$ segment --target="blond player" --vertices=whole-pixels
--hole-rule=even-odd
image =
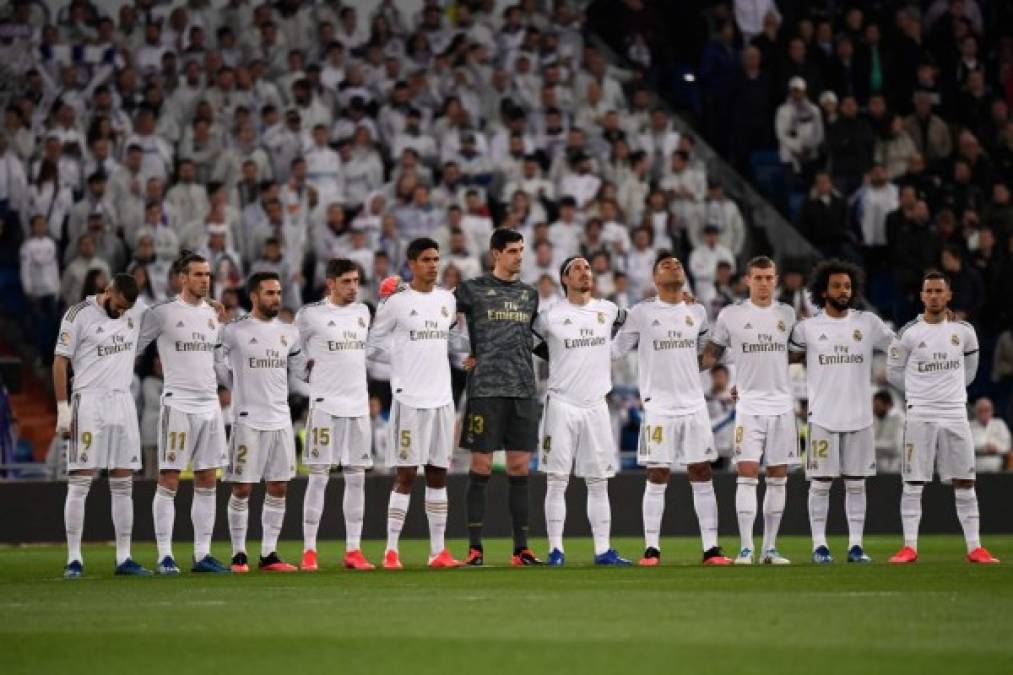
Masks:
[[[142,316],[146,308],[142,303],[137,303],[138,287],[132,275],[117,274],[105,290],[70,308],[63,317],[55,350],[53,374],[58,413],[57,432],[68,439],[68,487],[64,511],[69,560],[64,573],[65,578],[80,578],[84,571],[81,547],[86,501],[92,479],[99,470],[108,469],[116,545],[116,575],[149,576],[150,572],[131,559],[130,551],[133,519],[132,474],[141,468],[138,419],[130,389]],[[73,368],[73,389],[69,402],[67,398],[69,371]]]
[[[669,253],[661,252],[654,265],[653,276],[658,295],[634,306],[613,342],[613,355],[617,357],[637,348],[640,393],[644,407],[638,451],[638,463],[646,467],[647,475],[642,507],[645,537],[645,552],[639,564],[643,566],[655,566],[661,561],[660,532],[667,488],[672,468],[686,464],[701,534],[704,565],[729,565],[733,561],[725,556],[718,545],[718,512],[712,479],[711,462],[717,459],[710,419],[699,375],[699,354],[705,346],[709,332],[706,311],[701,304],[687,304],[682,296],[687,277],[681,262]]]
[[[159,477],[153,504],[154,527],[159,561],[155,572],[165,575],[178,575],[180,571],[173,557],[171,542],[175,516],[175,499],[181,473],[189,464],[194,472],[194,494],[191,512],[194,534],[193,572],[228,573],[229,569],[210,554],[216,511],[216,471],[226,463],[226,441],[214,367],[214,350],[219,341],[221,326],[216,309],[208,302],[211,277],[210,264],[198,254],[186,253],[173,265],[181,287],[179,295],[172,299],[153,305],[144,316],[138,347],[139,353],[155,340],[164,373],[164,383],[160,409],[158,441]]]
[[[848,563],[867,563],[871,561],[864,551],[863,536],[866,508],[865,478],[876,473],[875,443],[871,400],[872,362],[874,350],[886,351],[894,338],[893,332],[874,314],[854,309],[854,303],[860,292],[861,271],[853,265],[839,260],[828,260],[815,267],[810,288],[813,303],[822,308],[817,314],[796,324],[789,341],[790,361],[806,363],[809,434],[806,470],[810,482],[808,503],[813,546],[812,561],[820,565],[833,562],[826,537],[826,524],[833,478],[843,477],[845,492],[845,509],[849,532]]]
[[[310,409],[306,427],[306,448],[302,461],[310,471],[304,502],[303,521],[304,549],[301,567],[304,571],[317,571],[317,535],[331,466],[342,465],[344,480],[343,509],[346,537],[345,568],[367,570],[374,567],[361,553],[360,542],[363,523],[365,470],[372,466],[371,441],[365,350],[371,317],[368,307],[356,300],[360,282],[358,266],[349,259],[339,258],[328,261],[326,268],[327,296],[321,301],[304,306],[296,315],[295,322],[299,331],[305,357],[310,364]]]
[[[788,340],[795,321],[795,312],[791,307],[774,299],[777,277],[776,264],[769,258],[762,256],[750,260],[746,267],[746,281],[749,291],[749,299],[724,308],[718,316],[702,360],[703,367],[711,367],[726,350],[730,350],[735,364],[739,400],[736,407],[734,458],[737,474],[736,508],[742,547],[734,563],[753,564],[753,533],[757,503],[757,489],[761,459],[766,463],[765,495],[763,504],[764,534],[761,561],[765,564],[783,565],[791,563],[776,550],[776,538],[785,504],[788,467],[799,464],[798,432],[788,374]]]
[[[975,489],[975,464],[974,445],[966,409],[967,400],[966,389],[977,373],[979,344],[973,327],[965,322],[947,320],[948,304],[952,296],[949,280],[942,273],[931,271],[924,276],[920,295],[924,306],[924,314],[902,328],[896,341],[891,345],[888,358],[888,380],[906,394],[906,415],[902,456],[902,476],[904,483],[901,499],[901,513],[904,541],[904,547],[888,561],[894,564],[914,563],[918,559],[917,542],[921,513],[921,500],[924,484],[932,480],[934,469],[942,479],[952,481],[957,516],[963,530],[967,549],[967,562],[993,564],[1000,562],[980,545],[978,504]]]
[[[550,550],[547,565],[564,566],[563,532],[566,515],[565,493],[571,473],[585,480],[587,487],[587,513],[594,541],[594,564],[614,566],[631,565],[610,545],[611,511],[608,494],[608,479],[615,475],[617,458],[606,397],[611,389],[611,337],[621,321],[618,307],[611,302],[592,298],[593,277],[589,262],[579,255],[565,259],[560,269],[560,280],[567,297],[538,315],[532,330],[546,344],[550,369],[546,400],[541,421],[539,467],[548,476],[544,509]]]
[[[387,545],[383,563],[384,569],[401,569],[398,545],[410,501],[410,495],[419,467],[424,467],[426,484],[425,507],[430,533],[429,567],[447,568],[460,566],[444,545],[448,508],[446,477],[454,444],[454,411],[448,354],[450,330],[456,321],[457,312],[454,294],[435,286],[439,270],[439,249],[436,241],[420,237],[409,244],[406,254],[412,279],[408,287],[390,296],[378,309],[368,341],[367,352],[371,357],[389,351],[393,402],[389,424],[390,442],[387,464],[396,468],[394,485],[389,499]]]

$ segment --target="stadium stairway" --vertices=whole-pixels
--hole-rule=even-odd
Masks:
[[[54,434],[56,417],[50,389],[32,366],[32,359],[26,358],[9,339],[10,332],[5,330],[0,335],[0,360],[3,364],[3,381],[7,385],[14,414],[18,421],[21,437],[29,441],[33,449],[33,458],[37,461],[44,461]]]

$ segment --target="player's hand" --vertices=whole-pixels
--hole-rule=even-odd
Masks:
[[[206,298],[207,303],[214,309],[217,315],[217,318],[220,323],[224,323],[226,320],[226,308],[220,301],[210,298]]]
[[[469,372],[474,369],[477,362],[475,356],[469,355],[463,360],[462,367],[464,371]]]
[[[386,278],[382,281],[379,287],[379,293],[380,299],[384,300],[396,293],[406,289],[408,285],[403,282],[400,276],[394,275]]]
[[[738,399],[738,395],[737,386],[733,385],[731,389],[730,390],[730,394],[733,401],[737,403]]]
[[[696,299],[694,294],[688,291],[683,291],[683,301],[687,304],[692,304],[696,303]]]
[[[64,438],[69,438],[72,419],[71,409],[68,401],[57,401],[57,413],[56,432]]]

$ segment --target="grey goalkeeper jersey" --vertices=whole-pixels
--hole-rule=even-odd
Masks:
[[[473,355],[476,359],[476,367],[468,377],[468,397],[473,398],[505,397],[535,398],[537,394],[531,350],[533,346],[532,326],[538,310],[538,294],[532,286],[516,281],[502,281],[489,273],[480,277],[462,282],[455,291],[458,312],[466,317]]]

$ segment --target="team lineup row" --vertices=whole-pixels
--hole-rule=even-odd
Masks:
[[[639,565],[657,565],[661,559],[660,528],[672,466],[686,464],[701,534],[704,565],[789,564],[776,547],[789,470],[802,462],[787,369],[791,361],[806,363],[809,410],[809,450],[805,455],[814,563],[832,563],[825,533],[831,480],[844,478],[849,536],[848,562],[870,562],[862,547],[866,477],[875,473],[870,384],[873,350],[887,352],[889,379],[907,398],[901,512],[905,545],[889,562],[916,562],[922,487],[936,472],[952,484],[970,563],[998,563],[979,542],[973,446],[966,414],[966,387],[977,371],[977,338],[971,325],[951,319],[949,282],[941,273],[926,273],[922,290],[924,312],[895,335],[875,314],[854,309],[861,273],[849,264],[829,260],[816,267],[811,291],[820,313],[797,323],[793,308],[773,300],[777,277],[775,262],[760,256],[746,266],[749,299],[725,308],[710,327],[704,309],[685,296],[686,274],[679,259],[662,252],[652,269],[657,295],[626,312],[593,296],[593,274],[586,258],[570,257],[559,268],[565,298],[540,309],[536,289],[517,281],[525,246],[520,233],[502,228],[491,235],[492,273],[464,282],[452,292],[436,287],[440,249],[432,239],[415,239],[407,249],[410,285],[391,278],[375,315],[357,300],[358,267],[345,258],[328,261],[326,298],[300,309],[292,326],[278,321],[283,289],[276,274],[255,274],[248,280],[251,314],[223,326],[209,297],[211,269],[202,257],[188,253],[176,263],[182,291],[173,299],[144,308],[131,277],[119,274],[107,289],[66,311],[53,360],[59,432],[68,437],[67,578],[82,576],[81,540],[86,498],[96,471],[109,470],[118,575],[151,574],[131,558],[132,474],[140,468],[138,422],[128,390],[136,354],[155,343],[165,371],[158,437],[159,478],[153,506],[158,574],[180,574],[171,548],[179,474],[189,465],[194,469],[194,572],[247,572],[248,503],[254,483],[266,482],[259,567],[266,571],[317,570],[316,538],[331,466],[343,466],[347,568],[373,569],[360,550],[366,469],[371,466],[366,364],[388,370],[392,394],[387,464],[396,469],[389,505],[384,569],[401,568],[397,546],[416,476],[423,467],[431,568],[483,565],[482,528],[492,451],[506,450],[515,566],[543,565],[528,545],[528,460],[534,451],[547,478],[545,508],[549,565],[564,565],[565,493],[571,474],[585,480],[596,565],[631,565],[610,544],[611,511],[607,487],[617,468],[605,395],[611,390],[611,360],[636,349],[644,413],[637,458],[648,474],[643,499],[645,550]],[[735,363],[738,398],[734,442],[739,553],[730,559],[718,545],[717,507],[709,463],[717,457],[698,373],[725,359]],[[459,445],[472,451],[466,503],[470,545],[466,560],[456,560],[444,542],[448,508],[446,474],[457,438],[448,353],[467,354],[468,396]],[[311,470],[303,508],[304,552],[299,568],[280,559],[276,550],[296,461],[288,399],[289,391],[305,392],[311,400],[303,461]],[[228,566],[211,555],[217,469],[232,485],[227,515],[233,551]],[[537,399],[532,352],[549,360],[549,378],[544,406]],[[217,394],[219,384],[231,389],[235,420],[227,440]],[[764,467],[763,540],[757,555],[753,539],[761,463]]]

